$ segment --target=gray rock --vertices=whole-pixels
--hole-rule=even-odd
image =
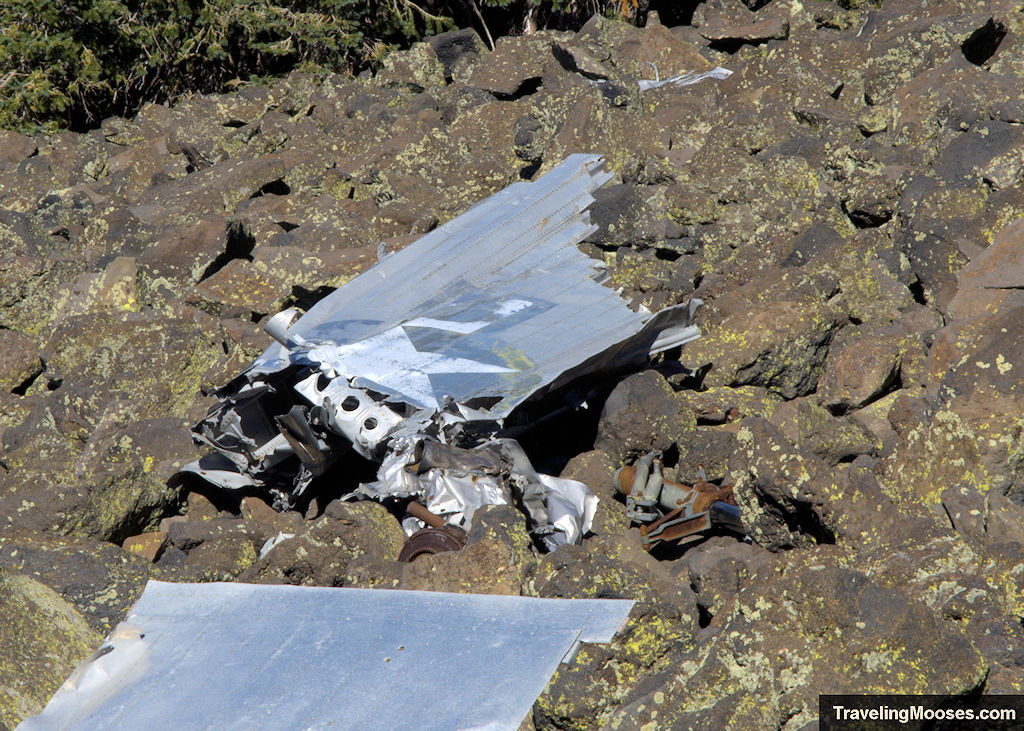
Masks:
[[[231,258],[247,256],[252,247],[251,237],[241,226],[229,224],[224,218],[213,216],[181,228],[175,228],[164,235],[152,246],[140,254],[136,259],[142,278],[144,295],[150,301],[161,302],[174,297],[180,297],[188,288],[214,273]]]
[[[1024,161],[1020,160],[1019,149],[1024,143],[1024,133],[1018,125],[992,120],[986,124],[978,126],[954,138],[941,153],[936,161],[934,169],[937,175],[951,185],[982,182],[994,190],[1017,186],[1024,181]]]

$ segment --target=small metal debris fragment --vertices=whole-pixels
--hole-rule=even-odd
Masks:
[[[649,64],[654,70],[655,80],[639,79],[638,84],[641,90],[648,90],[671,84],[678,86],[685,86],[692,85],[709,78],[719,80],[723,80],[732,75],[732,71],[723,67],[719,67],[703,72],[689,72],[664,79],[660,79],[658,70],[654,62],[647,62],[640,67],[640,71]]]
[[[719,486],[701,479],[691,486],[664,478],[660,452],[649,452],[633,464],[619,468],[612,478],[617,490],[626,497],[627,515],[633,523],[640,523],[644,546],[648,551],[660,542],[672,542],[679,546],[702,539],[705,532],[717,527],[740,534],[744,531],[731,485]]]
[[[259,552],[258,557],[260,559],[264,558],[270,551],[280,543],[295,536],[295,533],[278,532],[277,535],[267,539],[264,543]]]

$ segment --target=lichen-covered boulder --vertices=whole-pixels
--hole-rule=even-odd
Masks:
[[[17,468],[3,478],[7,488],[0,500],[18,520],[0,526],[0,530],[30,526],[119,541],[157,523],[165,514],[176,509],[181,486],[170,481],[176,470],[201,454],[187,438],[187,423],[179,418],[164,418],[133,421],[129,418],[117,418],[112,407],[104,423],[99,424],[83,445],[73,446],[64,441],[69,437],[53,433],[53,424],[43,424],[28,434],[24,445],[10,451],[11,461]],[[17,446],[21,430],[13,428],[4,435]],[[52,459],[60,453],[67,462],[54,470]]]
[[[442,63],[445,79],[450,80],[456,80],[464,81],[468,76],[473,66],[487,49],[479,35],[471,28],[465,28],[431,36],[425,40],[433,49],[437,58]]]
[[[858,455],[873,453],[876,446],[871,434],[867,429],[851,419],[834,416],[817,402],[813,395],[785,402],[774,411],[772,421],[793,444],[811,452],[832,466],[843,461],[850,461]]]
[[[776,429],[766,422],[756,418],[743,421],[737,433],[737,447],[730,461],[730,471],[744,527],[754,541],[771,550],[835,542],[837,529],[836,521],[837,507],[830,499],[840,492],[832,474],[823,462],[795,447]]]
[[[339,586],[344,585],[347,565],[354,558],[366,554],[392,561],[396,560],[406,537],[398,521],[380,504],[367,501],[350,503],[334,500],[325,507],[323,514],[311,521],[292,537],[285,538],[240,573],[239,580],[256,583],[281,583],[326,586]]]
[[[884,466],[884,481],[894,493],[914,495],[926,504],[937,505],[945,487],[961,484],[985,494],[993,490],[1012,495],[1019,502],[1022,486],[1019,436],[1022,424],[1018,370],[1024,367],[1024,348],[1018,312],[1023,300],[1014,282],[1024,281],[1019,250],[1024,225],[1017,223],[1004,229],[989,248],[978,254],[959,276],[960,288],[949,304],[950,322],[938,332],[928,356],[925,378],[935,402],[928,419],[909,425],[901,445]],[[954,453],[955,459],[943,458]]]
[[[445,85],[446,70],[433,45],[423,42],[413,44],[407,51],[397,51],[390,54],[385,58],[383,67],[376,77],[377,83],[388,85],[407,85],[417,92],[432,87],[441,87]]]
[[[142,593],[149,578],[169,578],[148,562],[132,555],[111,543],[94,539],[69,537],[24,531],[0,536],[0,566],[39,582],[54,591],[67,601],[93,630],[104,636],[119,622]]]
[[[896,333],[878,332],[848,338],[838,347],[831,349],[819,384],[818,393],[823,405],[838,412],[846,412],[861,407],[883,395],[899,382],[899,368],[901,360],[900,339]]]
[[[607,537],[583,547],[567,546],[543,557],[523,594],[545,597],[570,598],[629,598],[637,600],[624,630],[608,645],[583,645],[570,664],[560,666],[547,688],[535,704],[533,717],[538,729],[585,729],[603,726],[617,704],[647,679],[671,667],[673,652],[681,646],[690,646],[697,616],[692,593],[686,584],[675,581],[642,549],[635,535],[627,537]]]
[[[598,433],[595,446],[610,456],[614,462],[620,462],[628,456],[637,456],[653,450],[664,450],[683,439],[697,425],[693,413],[680,405],[667,381],[657,371],[649,370],[628,377],[619,383],[606,400],[598,426]]]
[[[782,402],[781,398],[762,387],[752,386],[711,386],[700,391],[682,390],[676,395],[683,405],[694,413],[698,424],[705,425],[726,423],[753,416],[770,419],[774,411]]]
[[[468,85],[505,97],[511,96],[521,89],[526,90],[526,85],[532,82],[537,82],[543,75],[545,62],[554,60],[550,42],[545,38],[535,37],[506,37],[498,39],[493,52],[483,55],[467,80]]]
[[[926,605],[899,589],[883,586],[857,571],[840,565],[835,556],[808,553],[788,556],[742,589],[726,612],[716,618],[717,634],[673,668],[669,681],[657,689],[645,689],[613,714],[608,728],[800,728],[817,718],[819,693],[970,693],[983,685],[989,666],[959,627],[936,618]]]
[[[970,526],[970,493],[958,495],[947,489],[944,499],[949,504],[944,510],[957,516],[954,531],[947,521],[941,522],[923,506],[905,505],[893,521],[878,527],[872,534],[865,533],[856,549],[856,564],[871,577],[884,585],[899,588],[923,602],[941,619],[959,626],[1000,679],[997,686],[1007,692],[1018,693],[1024,688],[1024,657],[1020,652],[1023,633],[1018,619],[1024,588],[1024,564],[1020,560],[1019,544],[1013,540],[1020,532],[1013,530],[997,536],[994,532],[1009,516],[1019,515],[1019,510],[1001,508],[998,500],[993,502],[990,511],[992,535],[980,540],[976,525]]]
[[[102,636],[90,628],[78,612],[51,589],[39,582],[0,566],[0,725],[14,729],[24,718],[40,713],[49,698],[65,679],[101,642]]]
[[[34,378],[42,372],[43,368],[35,343],[24,335],[12,330],[0,330],[0,390],[11,392],[17,390],[24,392],[31,384]]]
[[[713,364],[704,381],[710,386],[756,385],[767,388],[789,398],[808,394],[815,389],[833,333],[843,321],[826,301],[831,289],[828,282],[807,277],[792,270],[784,270],[761,280],[756,280],[731,291],[707,305],[707,311],[700,323],[703,331],[703,337],[687,346],[686,357],[690,362]]]
[[[695,592],[701,630],[697,632],[698,639],[705,639],[717,633],[718,629],[715,619],[721,612],[729,610],[738,592],[753,581],[758,580],[758,571],[773,562],[772,554],[760,546],[737,540],[733,537],[714,536],[696,546],[684,554],[678,574],[680,580],[688,583]]]
[[[871,471],[855,461],[848,466],[831,467],[806,449],[795,445],[777,428],[763,420],[753,418],[741,422],[737,434],[737,446],[729,460],[730,474],[743,523],[748,535],[757,543],[773,551],[787,548],[837,542],[843,545],[877,544],[904,519],[896,507],[897,502],[881,488]]]

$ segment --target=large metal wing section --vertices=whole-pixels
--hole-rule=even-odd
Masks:
[[[315,305],[292,326],[272,333],[282,341],[269,348],[253,365],[253,375],[275,371],[302,362],[420,408],[437,408],[446,398],[462,403],[488,397],[490,418],[502,418],[526,398],[561,375],[642,330],[650,316],[631,311],[614,291],[598,283],[603,273],[601,264],[580,252],[575,245],[595,229],[585,209],[594,202],[591,193],[610,179],[599,156],[573,155],[535,183],[515,183],[369,269]]]

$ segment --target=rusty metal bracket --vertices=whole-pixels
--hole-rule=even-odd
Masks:
[[[669,513],[654,523],[639,527],[643,536],[642,542],[645,549],[650,550],[656,544],[663,541],[671,541],[679,545],[684,545],[702,538],[702,533],[710,529],[712,525],[710,515],[707,511],[694,515],[686,515],[684,509],[680,508]]]

